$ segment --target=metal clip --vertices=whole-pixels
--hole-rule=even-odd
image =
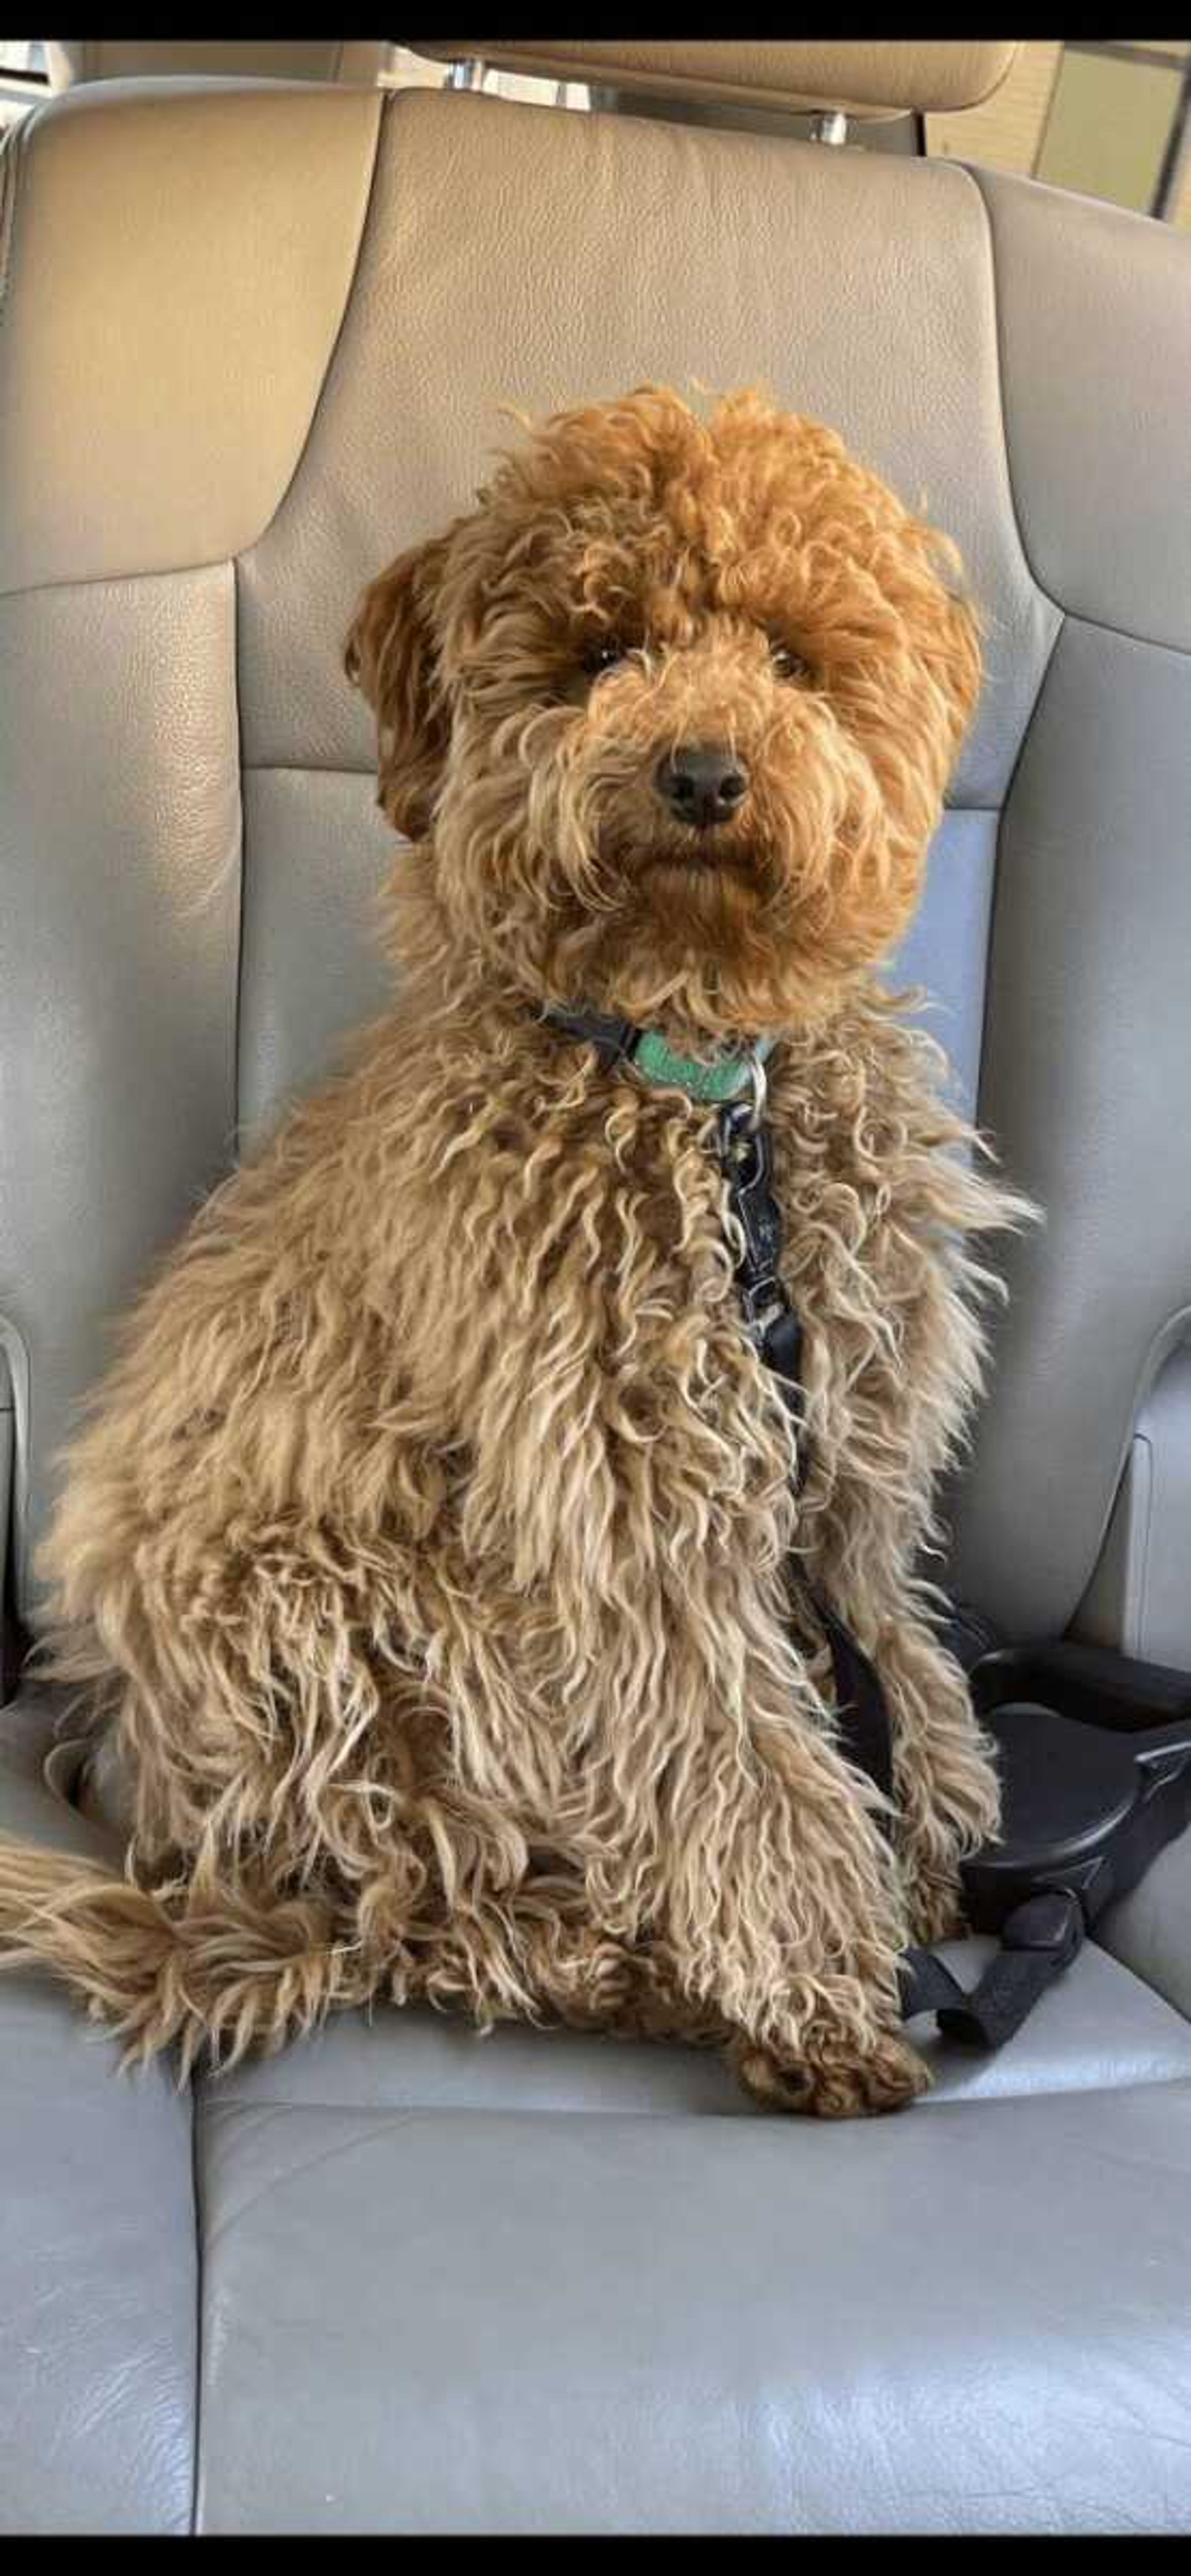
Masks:
[[[785,1310],[779,1283],[775,1277],[767,1274],[753,1281],[741,1282],[740,1299],[747,1332],[758,1344],[762,1344],[770,1327]]]
[[[758,1053],[753,1052],[749,1060],[749,1067],[752,1092],[750,1112],[746,1123],[750,1132],[755,1134],[760,1125],[767,1105],[768,1087],[765,1063]]]

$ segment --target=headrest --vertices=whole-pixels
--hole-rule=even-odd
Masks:
[[[381,42],[226,40],[189,41],[119,40],[46,40],[46,55],[51,88],[59,90],[89,81],[185,75],[374,83],[388,48]]]
[[[843,40],[811,41],[592,40],[550,39],[537,43],[406,38],[416,52],[452,61],[467,58],[537,76],[707,100],[733,101],[758,107],[829,107],[868,117],[916,111],[954,111],[976,105],[1001,84],[1018,50],[1018,41],[962,40],[953,41]]]

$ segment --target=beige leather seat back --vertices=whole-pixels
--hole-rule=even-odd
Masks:
[[[1191,929],[1191,454],[1185,430],[1191,335],[1186,243],[1139,218],[954,165],[422,90],[113,88],[86,84],[23,122],[5,158],[6,291],[0,328],[0,991],[0,1316],[17,1422],[17,1591],[34,1608],[30,1551],[71,1407],[106,1355],[109,1325],[229,1159],[332,1060],[342,1032],[384,999],[370,910],[390,846],[375,809],[369,717],[340,674],[340,639],[362,582],[464,504],[504,430],[502,401],[539,411],[655,378],[729,386],[764,378],[789,405],[824,419],[959,539],[989,614],[988,678],[904,964],[933,985],[939,1029],[1017,1179],[1047,1204],[1048,1230],[1012,1254],[1013,1303],[960,1517],[957,1572],[986,1607],[1023,1634],[1063,1627],[1092,1576],[1141,1394],[1191,1302],[1191,1131],[1181,1096]],[[845,85],[837,60],[814,81],[809,46],[719,48],[720,81],[828,99]],[[987,48],[916,49],[915,104],[933,106],[967,50],[969,96],[993,76]]]
[[[374,83],[391,48],[379,41],[244,39],[188,40],[93,40],[46,40],[47,67],[52,88],[61,91],[82,82],[135,78],[191,76]]]

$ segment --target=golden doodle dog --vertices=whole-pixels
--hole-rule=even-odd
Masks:
[[[475,509],[381,574],[358,608],[346,660],[378,717],[380,803],[403,836],[386,902],[399,999],[340,1074],[213,1195],[143,1298],[67,1467],[42,1562],[49,1588],[42,1665],[85,1690],[129,1780],[134,1822],[125,1875],[52,1851],[0,1850],[0,1945],[6,1962],[46,1961],[140,2057],[166,2047],[224,2065],[374,1998],[717,2043],[761,2101],[833,2117],[899,2105],[927,2080],[899,2025],[898,1954],[957,1927],[960,1859],[996,1828],[997,1782],[925,1575],[935,1477],[958,1445],[982,1369],[981,1268],[964,1239],[1021,1211],[972,1165],[972,1136],[941,1099],[942,1058],[872,977],[908,923],[980,676],[977,628],[953,551],[821,428],[744,392],[700,417],[670,390],[651,388],[550,419],[501,463]],[[803,1321],[803,1433],[742,1320],[713,1093],[763,1043],[786,1288]],[[791,1553],[877,1664],[893,1722],[893,1811],[847,1751],[821,1630],[787,1577]],[[547,1008],[609,1014],[651,1033],[653,1077],[557,1026]]]

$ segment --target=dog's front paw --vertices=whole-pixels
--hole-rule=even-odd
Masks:
[[[745,2039],[736,2043],[731,2051],[732,2063],[743,2086],[763,2107],[825,2119],[861,2118],[902,2108],[928,2088],[931,2078],[926,2065],[907,2041],[892,2032],[856,2057],[835,2056],[817,2063],[810,2054],[803,2060],[787,2060]]]

